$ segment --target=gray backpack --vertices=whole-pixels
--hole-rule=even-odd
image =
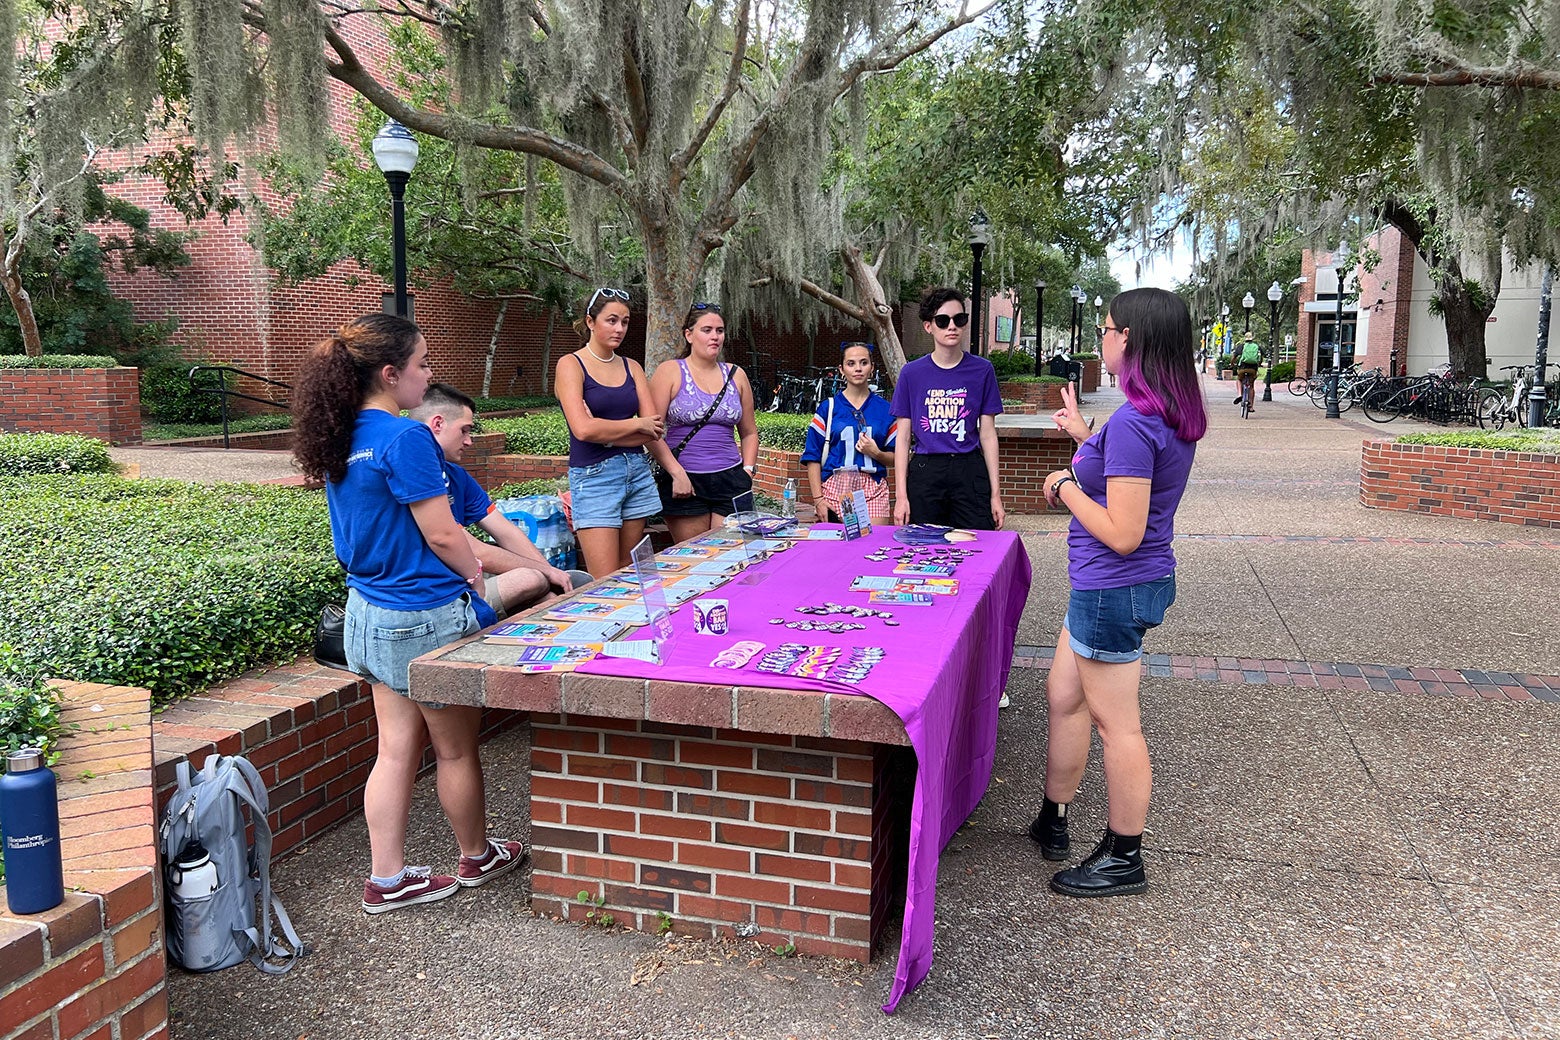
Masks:
[[[199,773],[192,776],[187,760],[177,764],[177,787],[165,811],[158,840],[164,864],[167,905],[167,948],[170,959],[190,971],[207,972],[230,967],[246,959],[270,975],[288,971],[305,949],[280,902],[272,898],[269,869],[273,836],[267,818],[268,794],[253,765],[243,758],[210,755]],[[280,935],[273,934],[273,913]],[[282,958],[284,963],[273,963],[267,958]],[[247,836],[252,825],[253,843]]]

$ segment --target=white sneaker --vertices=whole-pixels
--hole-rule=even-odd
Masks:
[[[1010,700],[1008,694],[1004,691],[999,701],[999,709],[1007,709],[1010,705]]]

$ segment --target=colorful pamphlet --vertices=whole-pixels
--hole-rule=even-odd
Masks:
[[[657,554],[657,558],[679,562],[705,560],[721,554],[724,550],[719,547],[708,545],[692,543],[683,543],[663,550]]]
[[[627,630],[628,626],[618,623],[591,621],[566,622],[562,621],[515,620],[502,623],[488,632],[483,641],[504,644],[565,643],[595,643],[614,639]]]
[[[956,565],[949,563],[915,562],[906,561],[899,564],[894,568],[894,574],[933,576],[948,577],[955,573]]]
[[[850,590],[854,592],[865,592],[894,591],[900,588],[901,583],[895,578],[891,576],[859,576],[853,579]]]
[[[872,528],[864,489],[858,490],[840,502],[841,516],[846,541],[855,540],[871,532]]]
[[[572,671],[579,665],[594,659],[601,652],[602,644],[575,644],[571,645],[532,645],[523,647],[515,665],[526,672]]]
[[[614,623],[634,627],[648,623],[649,616],[643,604],[622,604],[616,601],[583,599],[560,602],[544,614],[545,619],[569,621],[588,620]]]
[[[902,606],[931,606],[935,598],[930,594],[917,592],[875,591],[869,595],[869,603]]]
[[[928,595],[948,595],[957,594],[959,586],[957,579],[936,578],[908,575],[894,576],[858,576],[853,580],[849,590],[854,592],[887,593],[916,593]]]
[[[637,583],[616,579],[608,579],[592,587],[584,594],[590,598],[627,601],[638,600],[642,593]]]
[[[652,568],[659,574],[666,578],[687,572],[688,562],[662,561],[652,559],[645,564],[647,569]],[[613,579],[637,584],[640,580],[638,572],[633,568],[629,568],[622,571],[616,572],[609,576]]]

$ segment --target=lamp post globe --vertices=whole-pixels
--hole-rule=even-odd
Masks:
[[[1272,393],[1273,368],[1276,362],[1278,307],[1283,295],[1283,289],[1275,279],[1266,292],[1267,298],[1270,304],[1270,331],[1268,356],[1264,382],[1263,402],[1273,401]]]
[[[1245,313],[1245,322],[1243,332],[1249,332],[1251,315],[1252,310],[1255,305],[1255,299],[1251,293],[1247,292],[1242,299],[1242,303]]]
[[[982,255],[991,238],[991,221],[978,205],[969,219],[968,242],[972,251],[971,304],[971,319],[970,328],[972,353],[983,354],[984,334],[982,295]]]
[[[1042,278],[1036,278],[1034,283],[1036,303],[1034,375],[1038,376],[1042,375],[1042,361],[1043,351],[1042,347],[1043,327],[1043,296],[1047,282]]]
[[[405,190],[420,151],[416,139],[406,127],[392,119],[385,124],[376,135],[371,145],[375,163],[385,177],[392,199],[393,254],[395,301],[395,314],[407,318],[408,309],[404,201]]]

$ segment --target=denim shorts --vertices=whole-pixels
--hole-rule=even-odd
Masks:
[[[1064,623],[1072,650],[1079,656],[1108,663],[1124,663],[1136,660],[1141,656],[1142,641],[1147,630],[1162,624],[1166,611],[1175,599],[1175,578],[1172,574],[1166,577],[1130,586],[1096,590],[1072,590]]]
[[[415,658],[443,647],[479,630],[478,618],[472,605],[470,593],[464,593],[449,604],[428,610],[402,611],[379,607],[369,602],[354,588],[348,594],[345,623],[344,646],[347,662],[352,671],[382,683],[405,697],[409,692],[409,664]]]
[[[659,514],[661,505],[647,455],[643,450],[610,457],[588,467],[570,467],[568,474],[570,490],[573,527],[577,530],[588,528],[621,528],[625,520],[645,519]]]

